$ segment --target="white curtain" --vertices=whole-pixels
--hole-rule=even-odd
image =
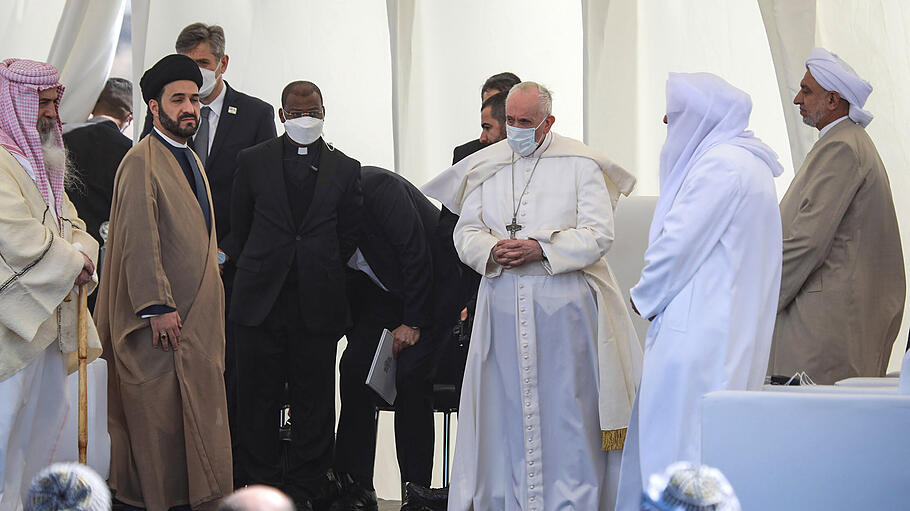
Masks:
[[[451,165],[453,147],[479,137],[480,89],[486,78],[502,71],[516,72],[522,79],[537,81],[549,87],[554,93],[555,131],[576,138],[582,138],[582,30],[580,3],[576,0],[505,0],[494,2],[479,0],[463,0],[456,2],[409,2],[389,0],[398,7],[397,75],[400,80],[396,116],[398,123],[398,170],[416,184],[421,185]],[[410,29],[402,20],[412,16]]]
[[[811,129],[806,129],[798,110],[791,103],[799,89],[799,84],[806,71],[805,60],[809,53],[815,46],[816,10],[815,6],[816,0],[758,0],[760,10],[772,56],[785,120],[789,137],[793,168],[798,169],[817,138]]]
[[[55,36],[46,61],[57,67],[61,74],[61,82],[68,87],[60,106],[60,117],[63,122],[83,122],[88,118],[107,79],[113,62],[122,23],[125,0],[67,0],[60,19]]]
[[[3,14],[0,18],[0,61],[9,58],[20,58],[43,61],[47,58],[66,0],[0,0],[0,6]]]
[[[637,0],[582,0],[582,11],[584,27],[584,142],[607,153],[614,161],[638,176],[639,166],[638,161],[639,149],[636,144],[639,123],[637,98],[639,85],[638,72],[638,33],[646,27],[639,28]]]

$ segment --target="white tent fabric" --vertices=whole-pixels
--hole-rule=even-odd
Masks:
[[[397,15],[396,48],[398,89],[396,103],[398,171],[420,186],[451,164],[453,147],[479,136],[480,88],[486,78],[499,72],[513,71],[523,79],[537,81],[546,85],[554,92],[554,113],[558,132],[576,138],[582,138],[582,38],[580,5],[579,1],[507,0],[492,2],[481,0],[463,0],[456,2],[419,2],[390,0],[390,16]]]
[[[31,0],[0,0],[0,6],[3,14],[0,18],[0,60],[13,57],[43,61],[47,58],[55,34],[55,30],[67,0],[43,0],[39,2]]]
[[[815,46],[815,29],[816,25],[815,0],[758,0],[774,64],[791,150],[793,169],[797,170],[817,138],[812,129],[808,129],[803,123],[798,109],[791,106],[793,99],[799,90],[799,84],[806,71],[805,61],[810,52]]]
[[[57,67],[61,74],[61,83],[79,85],[68,88],[60,107],[60,117],[63,122],[83,122],[88,118],[106,81],[112,65],[120,32],[126,0],[68,0],[63,11],[46,61]]]

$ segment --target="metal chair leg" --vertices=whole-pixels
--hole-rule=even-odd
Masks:
[[[443,449],[444,447],[443,459],[444,463],[443,468],[443,487],[448,487],[449,483],[449,455],[450,445],[451,411],[444,411],[444,436]]]

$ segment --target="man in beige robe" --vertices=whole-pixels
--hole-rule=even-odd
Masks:
[[[67,410],[66,373],[75,369],[77,301],[74,287],[87,283],[87,293],[92,291],[97,280],[93,276],[98,247],[63,190],[66,167],[58,110],[64,87],[59,83],[57,69],[48,64],[26,60],[8,59],[0,63],[0,510],[21,509],[23,497],[32,478],[53,460],[67,413],[74,415],[76,410]],[[93,325],[88,322],[89,360],[100,355],[100,345]]]
[[[223,375],[224,353],[223,293],[218,271],[216,238],[209,189],[201,163],[185,144],[195,131],[199,117],[198,87],[203,81],[197,65],[185,55],[168,55],[145,73],[139,84],[153,116],[155,129],[128,152],[117,171],[110,221],[110,232],[95,315],[109,365],[109,427],[112,445],[110,485],[116,501],[154,511],[189,505],[192,509],[213,509],[232,489],[231,453]]]
[[[847,377],[884,375],[893,343],[900,327],[905,297],[905,276],[900,237],[887,173],[874,145],[864,128],[873,116],[861,108],[873,88],[837,56],[823,49],[814,49],[807,62],[807,70],[794,101],[807,124],[819,130],[819,139],[807,156],[780,205],[783,231],[783,263],[780,295],[769,372],[787,376],[803,371],[817,384],[830,384]]]

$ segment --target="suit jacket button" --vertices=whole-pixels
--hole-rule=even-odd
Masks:
[[[295,241],[300,241],[302,240],[302,236],[298,235],[297,235],[295,239],[297,240]]]

